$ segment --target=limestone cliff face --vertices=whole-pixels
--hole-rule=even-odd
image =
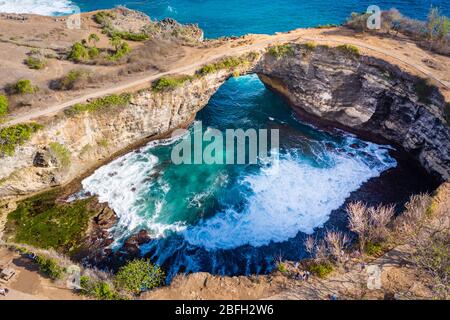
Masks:
[[[397,67],[375,58],[357,55],[336,48],[318,47],[312,50],[304,46],[294,46],[296,53],[277,58],[266,54],[255,70],[266,85],[286,97],[297,110],[342,127],[349,128],[361,133],[376,135],[401,146],[418,160],[431,173],[444,180],[450,179],[450,130],[444,116],[445,100],[436,88],[427,86],[417,78],[403,72]]]
[[[95,167],[103,160],[108,159],[114,154],[153,137],[168,135],[174,129],[188,125],[193,119],[196,113],[207,104],[210,98],[229,76],[229,72],[223,71],[191,81],[173,91],[154,93],[151,89],[140,91],[134,95],[129,106],[110,110],[94,112],[87,112],[71,117],[61,114],[46,122],[43,129],[39,131],[25,144],[16,149],[14,156],[0,158],[0,199],[11,196],[24,195],[39,191],[49,187],[66,183]],[[61,161],[50,146],[55,143],[62,146],[69,151],[70,163]]]

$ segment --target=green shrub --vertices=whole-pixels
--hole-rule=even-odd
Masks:
[[[84,84],[91,81],[91,76],[90,71],[81,69],[77,69],[69,71],[64,77],[63,77],[55,81],[53,88],[59,90],[71,90],[83,85]]]
[[[9,103],[8,98],[4,95],[0,95],[0,119],[5,116],[8,112],[9,107]]]
[[[99,280],[95,281],[91,280],[88,276],[80,276],[80,285],[82,294],[92,297],[99,300],[118,300],[122,298],[120,296],[108,282]]]
[[[430,103],[430,97],[433,92],[434,88],[432,84],[431,85],[428,79],[420,79],[415,83],[414,88],[416,93],[418,97],[419,102],[426,103]]]
[[[91,59],[93,59],[99,56],[100,54],[100,50],[96,47],[90,47],[88,50],[88,54]]]
[[[200,70],[197,71],[197,75],[201,75],[201,76],[209,74],[214,73],[221,70],[231,70],[234,68],[238,67],[256,59],[255,53],[251,53],[244,57],[230,57],[224,58],[214,63],[203,66]]]
[[[15,242],[28,244],[37,247],[48,249],[52,248],[69,252],[77,248],[84,235],[87,228],[89,220],[95,213],[89,206],[90,199],[81,200],[68,203],[58,202],[58,190],[53,190],[29,198],[22,201],[18,204],[17,209],[8,215],[6,227],[7,233],[13,236]]]
[[[109,25],[111,19],[115,19],[116,17],[114,13],[105,11],[100,11],[94,15],[94,21],[103,26]]]
[[[42,272],[49,276],[51,279],[56,280],[61,279],[64,273],[64,268],[58,265],[58,264],[54,259],[42,257],[43,256],[37,256],[36,261],[38,264],[41,272]]]
[[[66,167],[70,165],[71,161],[71,154],[67,147],[57,142],[54,142],[49,145],[51,153],[55,156],[62,167]]]
[[[312,273],[316,275],[321,278],[324,278],[330,274],[333,270],[333,266],[328,262],[322,262],[320,263],[313,263],[309,265],[308,266],[308,270]]]
[[[18,81],[12,86],[12,89],[15,94],[33,94],[36,90],[32,85],[30,80],[26,79],[22,79]]]
[[[117,95],[113,94],[105,97],[96,99],[91,102],[84,104],[77,104],[66,110],[65,111],[66,115],[73,116],[85,112],[94,112],[102,110],[115,108],[118,107],[126,106],[130,103],[132,95],[128,93],[122,93],[124,94]]]
[[[122,267],[116,275],[115,280],[117,287],[127,291],[128,293],[137,295],[144,291],[149,290],[164,284],[164,272],[158,266],[154,265],[149,261],[143,260],[134,260]]]
[[[68,55],[68,59],[77,62],[82,62],[87,60],[90,58],[88,50],[81,42],[75,42],[72,47],[71,50]]]
[[[293,56],[295,53],[293,46],[289,44],[285,44],[283,45],[278,45],[269,47],[267,51],[269,55],[270,55],[278,59],[279,59],[286,56]]]
[[[369,241],[365,243],[364,249],[365,253],[369,255],[370,256],[378,256],[382,254],[383,252],[383,247],[380,243],[376,243]]]
[[[359,48],[353,45],[348,44],[344,44],[337,47],[337,49],[343,52],[352,56],[360,57],[360,52]]]
[[[38,57],[30,56],[32,57],[29,57],[24,61],[27,66],[31,69],[39,70],[44,68],[45,67],[47,63],[46,60]]]
[[[1,128],[0,131],[0,155],[12,156],[17,146],[22,145],[32,137],[30,136],[44,126],[34,123],[30,123],[28,124],[19,124],[7,127]]]
[[[111,37],[118,37],[124,40],[137,41],[145,41],[149,39],[149,35],[145,33],[122,32],[123,31],[115,31],[110,34]]]
[[[277,265],[277,267],[278,271],[282,273],[286,273],[287,271],[287,269],[285,263],[281,262],[280,261]]]
[[[131,52],[131,49],[128,43],[120,40],[119,38],[115,38],[111,40],[111,44],[115,47],[115,52],[111,55],[109,56],[109,60],[114,61],[116,61],[127,55]]]
[[[181,86],[186,82],[192,80],[192,77],[188,76],[179,76],[175,77],[163,77],[157,80],[152,84],[152,88],[154,92],[168,91],[176,89],[176,88]]]

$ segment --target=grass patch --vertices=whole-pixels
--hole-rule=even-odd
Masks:
[[[74,116],[80,114],[84,112],[94,112],[118,107],[122,107],[126,106],[130,103],[132,95],[128,93],[124,93],[119,95],[109,95],[105,97],[96,99],[91,102],[84,104],[77,104],[65,110],[66,115],[70,116]]]
[[[287,272],[287,268],[285,263],[281,262],[280,261],[277,265],[277,267],[278,271],[282,273],[286,273]]]
[[[63,250],[69,252],[77,248],[79,242],[82,238],[88,226],[89,218],[95,213],[88,207],[90,199],[81,200],[70,203],[57,203],[58,190],[53,190],[29,198],[19,203],[17,209],[8,215],[6,227],[8,234],[13,234],[15,242],[28,244],[39,248]]]
[[[9,103],[8,98],[4,95],[0,95],[0,120],[7,115],[9,108]]]
[[[37,57],[32,56],[25,59],[24,63],[31,69],[38,70],[44,69],[47,63],[47,62],[45,59]]]
[[[337,49],[351,56],[359,57],[360,56],[360,52],[359,48],[353,45],[348,44],[344,44],[344,45],[337,46]]]
[[[434,88],[432,84],[430,83],[428,79],[420,79],[415,83],[414,88],[416,93],[418,97],[419,102],[426,103],[430,103],[430,97],[433,92]]]
[[[310,271],[313,275],[314,274],[320,278],[325,278],[333,271],[333,267],[331,263],[327,262],[315,262],[307,266],[309,272]]]
[[[51,153],[54,155],[63,168],[64,167],[68,167],[71,163],[71,154],[67,147],[57,142],[54,142],[49,145]]]
[[[32,134],[44,127],[36,123],[30,123],[28,124],[19,124],[3,128],[0,129],[0,155],[13,156],[17,146],[22,145],[31,138]]]
[[[109,25],[111,18],[113,21],[116,17],[116,15],[114,13],[106,11],[101,11],[97,13],[96,13],[93,18],[95,22],[103,26]]]
[[[152,85],[152,90],[155,92],[170,91],[175,89],[181,86],[188,81],[190,81],[194,78],[193,77],[187,75],[183,76],[163,77],[155,81]]]
[[[268,54],[278,59],[288,56],[293,56],[295,53],[295,51],[292,45],[290,44],[286,44],[282,45],[278,45],[269,47],[267,51]]]
[[[380,256],[383,252],[383,247],[380,243],[376,243],[369,241],[365,244],[364,249],[365,253],[369,255],[370,256]]]

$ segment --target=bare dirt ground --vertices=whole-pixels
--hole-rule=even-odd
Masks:
[[[5,288],[9,289],[9,293],[5,296],[0,295],[0,300],[72,300],[81,299],[83,298],[66,287],[64,283],[56,283],[40,273],[37,265],[30,260],[22,257],[17,253],[9,250],[5,247],[0,247],[0,266],[8,266],[16,271],[16,275],[7,282],[0,280],[0,288]]]
[[[0,79],[0,88],[21,78],[30,79],[41,88],[34,100],[23,107],[13,109],[8,119],[3,125],[10,125],[52,115],[72,105],[109,94],[140,89],[149,87],[150,82],[168,74],[192,74],[201,66],[226,56],[239,55],[249,52],[262,50],[271,45],[288,42],[312,42],[334,46],[345,44],[351,44],[359,47],[362,54],[377,57],[396,65],[413,74],[432,79],[440,88],[447,101],[450,101],[450,58],[421,49],[415,43],[404,36],[385,36],[365,34],[358,34],[346,28],[316,29],[300,29],[274,35],[250,35],[240,38],[212,42],[207,45],[188,46],[169,44],[165,51],[155,47],[156,52],[162,52],[159,57],[152,60],[154,67],[142,72],[118,76],[118,71],[125,66],[109,66],[87,65],[81,66],[103,76],[102,80],[82,90],[75,90],[59,92],[48,89],[49,82],[80,66],[64,59],[51,59],[45,70],[31,70],[22,63],[31,47],[45,48],[55,51],[70,47],[73,42],[88,38],[89,33],[95,33],[101,37],[98,47],[109,47],[107,36],[101,34],[99,27],[92,19],[92,13],[85,13],[83,17],[81,30],[66,30],[64,21],[51,17],[30,16],[26,21],[10,20],[0,15],[0,28],[3,32],[0,36],[0,73],[5,76]],[[157,45],[154,41],[145,43],[130,42],[134,49]]]

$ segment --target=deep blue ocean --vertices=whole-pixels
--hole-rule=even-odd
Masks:
[[[141,10],[154,19],[161,19],[170,17],[184,23],[197,23],[205,32],[206,38],[214,38],[222,36],[241,35],[249,33],[267,33],[272,34],[276,32],[286,31],[301,27],[312,27],[323,24],[339,24],[345,21],[351,12],[364,12],[369,5],[378,5],[383,11],[394,7],[407,16],[424,20],[431,5],[441,8],[442,12],[448,16],[450,15],[450,0],[396,0],[390,1],[368,0],[342,0],[338,1],[332,0],[154,0],[142,1],[112,0],[78,0],[73,2],[80,7],[82,11],[89,11],[119,5],[123,5],[129,8]]]

